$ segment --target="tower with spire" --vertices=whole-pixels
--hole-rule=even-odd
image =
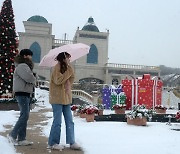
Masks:
[[[79,59],[74,62],[74,68],[76,73],[79,74],[77,78],[76,79],[77,81],[82,78],[89,78],[89,77],[93,78],[95,77],[94,74],[96,74],[96,78],[101,79],[104,81],[104,67],[108,61],[108,45],[109,31],[105,32],[100,32],[99,28],[96,25],[94,21],[93,17],[89,17],[87,22],[80,31],[79,27],[76,31],[73,41],[78,43],[80,42],[86,44],[90,46],[90,50],[88,55],[83,57]],[[83,74],[81,73],[83,70]]]

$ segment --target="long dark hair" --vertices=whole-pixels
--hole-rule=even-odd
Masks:
[[[54,59],[57,60],[59,62],[60,66],[60,72],[63,74],[67,69],[67,62],[66,64],[65,60],[68,56],[69,59],[71,56],[69,53],[65,52],[60,52],[62,53],[59,53],[57,57]]]

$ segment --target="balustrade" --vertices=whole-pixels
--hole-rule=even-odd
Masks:
[[[106,67],[118,68],[127,69],[135,69],[139,70],[140,69],[153,70],[157,70],[161,69],[157,66],[153,66],[139,65],[124,64],[109,63],[106,63]]]
[[[82,90],[72,90],[73,97],[74,96],[83,97],[81,98],[85,99],[90,103],[92,103],[94,100],[93,96],[92,96],[86,92]],[[49,81],[45,81],[39,80],[37,82],[37,87],[42,87],[42,88],[46,87],[49,88]]]
[[[57,46],[59,46],[67,44],[71,44],[75,43],[71,40],[67,40],[55,39],[54,41],[54,45]]]
[[[93,96],[92,96],[84,91],[82,90],[72,90],[72,92],[73,96],[77,96],[82,97],[87,100],[88,100],[88,102],[92,103],[93,101]]]

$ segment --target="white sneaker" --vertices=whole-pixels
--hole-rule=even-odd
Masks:
[[[81,150],[81,148],[77,143],[73,143],[75,144],[70,145],[70,148],[74,150]]]
[[[57,144],[52,145],[54,146],[48,146],[47,148],[49,149],[62,151],[65,147],[63,145]]]
[[[26,140],[22,140],[24,141],[18,141],[18,145],[20,146],[24,146],[31,145],[34,143]]]
[[[7,136],[9,143],[13,143],[11,144],[16,145],[18,144],[17,140],[12,137],[12,136],[8,134]]]

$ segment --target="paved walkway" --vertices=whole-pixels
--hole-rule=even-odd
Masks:
[[[58,151],[47,149],[47,144],[48,138],[45,138],[47,137],[41,135],[42,133],[41,128],[37,126],[40,125],[45,125],[48,123],[43,123],[43,121],[47,120],[47,116],[46,118],[43,113],[45,112],[49,112],[50,111],[46,109],[42,109],[38,112],[32,112],[30,113],[30,117],[28,122],[27,139],[28,140],[32,141],[35,143],[31,146],[16,146],[16,151],[17,153],[28,154],[48,154],[50,153],[55,154],[59,153],[64,154],[84,154],[84,152],[82,151],[74,150],[69,149],[71,148],[67,148],[62,151]],[[6,136],[9,132],[12,126],[5,126],[10,129],[7,132],[3,133],[1,133],[1,135]]]

